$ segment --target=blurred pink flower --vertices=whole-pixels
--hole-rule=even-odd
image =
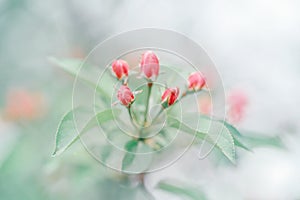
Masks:
[[[237,123],[241,121],[244,118],[245,112],[246,107],[248,103],[248,97],[244,91],[243,90],[235,89],[230,92],[227,99],[228,109],[227,115],[228,119],[229,122],[233,123]]]
[[[212,111],[212,104],[211,100],[209,96],[203,96],[201,97],[200,97],[198,101],[199,107],[199,111],[201,114],[210,115]]]
[[[6,103],[3,114],[5,119],[12,120],[30,120],[35,119],[41,117],[45,110],[45,102],[43,97],[42,94],[38,93],[34,93],[23,89],[20,89],[16,90],[10,90],[6,97]]]
[[[84,51],[82,47],[78,46],[75,46],[71,48],[70,51],[66,56],[69,57],[83,59],[86,57],[86,53]]]

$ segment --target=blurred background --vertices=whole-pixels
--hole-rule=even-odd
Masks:
[[[181,159],[177,163],[161,171],[146,176],[147,187],[157,199],[183,199],[181,197],[168,194],[155,188],[155,184],[163,178],[178,180],[201,190],[206,199],[271,199],[300,199],[300,125],[299,92],[300,78],[300,2],[295,0],[281,0],[223,1],[219,0],[203,1],[143,1],[111,1],[97,0],[83,1],[69,0],[65,1],[9,0],[0,0],[0,150],[0,200],[29,199],[133,199],[136,193],[133,179],[107,169],[96,162],[84,151],[79,143],[57,158],[51,158],[57,126],[63,114],[71,108],[71,96],[73,79],[48,61],[48,56],[82,58],[97,44],[112,35],[129,30],[147,27],[170,29],[184,34],[202,46],[214,61],[223,79],[229,105],[234,94],[242,98],[243,109],[238,111],[238,116],[233,116],[232,121],[242,130],[248,130],[267,135],[280,135],[287,149],[265,148],[258,148],[251,152],[241,152],[237,166],[222,164],[207,159],[197,160],[198,148],[193,148]]]

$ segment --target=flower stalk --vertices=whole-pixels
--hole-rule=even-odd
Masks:
[[[151,93],[152,88],[153,84],[152,80],[151,82],[150,80],[148,83],[148,90],[146,100],[146,106],[144,116],[144,122],[143,126],[146,127],[148,123],[148,119],[149,105]]]
[[[136,120],[133,114],[131,109],[131,105],[130,104],[127,108],[130,118],[131,123],[132,123],[135,128],[138,128],[138,124],[137,126]]]

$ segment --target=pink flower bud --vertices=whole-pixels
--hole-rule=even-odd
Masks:
[[[124,85],[122,85],[119,89],[117,93],[117,97],[121,103],[125,106],[129,106],[134,100],[134,95],[128,86]]]
[[[123,77],[127,77],[128,76],[129,66],[127,62],[123,60],[117,60],[112,63],[112,69],[116,76],[119,80],[123,78]]]
[[[197,91],[202,89],[205,85],[206,83],[205,79],[200,72],[193,72],[193,74],[192,72],[188,78],[188,89],[191,90]]]
[[[151,51],[147,51],[142,55],[141,64],[140,62],[141,71],[146,78],[153,80],[155,80],[159,73],[159,61],[157,56]]]
[[[167,88],[163,94],[161,98],[162,103],[166,102],[168,105],[169,106],[170,106],[175,103],[175,102],[177,99],[179,95],[179,88],[175,87],[176,88]]]
[[[237,123],[241,121],[244,118],[246,107],[248,103],[248,97],[245,93],[245,92],[241,90],[235,89],[236,90],[232,90],[228,96],[228,100],[227,98],[228,104],[228,120],[232,123]]]

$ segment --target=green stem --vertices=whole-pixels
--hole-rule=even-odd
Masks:
[[[131,122],[135,128],[139,128],[138,127],[135,121],[131,111],[131,105],[130,105],[127,107]]]
[[[146,107],[144,115],[144,126],[146,126],[148,113],[149,108],[149,104],[151,92],[153,84],[150,80],[148,83],[148,91],[147,96]]]
[[[165,108],[161,107],[161,109],[156,115],[153,119],[152,122],[152,124],[156,122],[158,118]]]

